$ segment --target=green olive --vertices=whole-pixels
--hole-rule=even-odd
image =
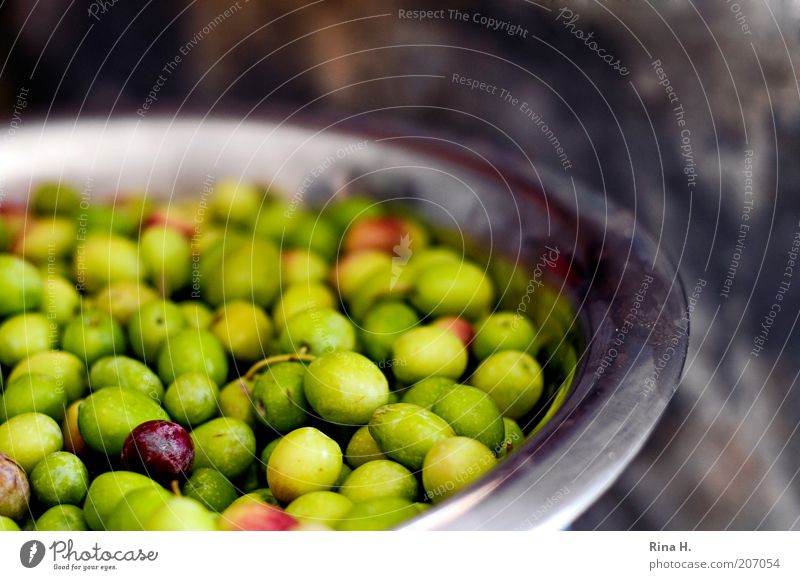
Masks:
[[[338,524],[350,511],[355,504],[342,494],[330,491],[315,491],[303,495],[293,500],[286,508],[286,512],[301,522],[308,522],[321,524],[332,527]]]
[[[63,505],[56,505],[50,508],[41,515],[36,521],[35,525],[36,531],[46,531],[71,532],[88,531],[89,529],[84,517],[83,510],[76,505],[65,504]]]
[[[488,313],[493,306],[495,295],[494,285],[488,275],[479,267],[468,262],[446,262],[433,268],[426,268],[416,277],[412,299],[415,305],[421,312],[435,316],[454,315],[473,320]]]
[[[80,206],[81,198],[80,192],[74,187],[60,182],[46,182],[38,185],[33,193],[31,203],[33,210],[38,214],[44,216],[64,215],[71,216],[78,212]]]
[[[519,419],[531,411],[542,395],[543,389],[543,375],[542,370],[536,360],[526,353],[515,351],[504,351],[492,355],[482,362],[473,375],[470,381],[472,385],[486,392],[490,395],[504,415],[514,419]]]
[[[522,430],[519,426],[516,421],[507,417],[503,417],[504,429],[504,439],[500,449],[496,450],[496,455],[501,458],[514,451],[520,447],[524,442],[525,436]]]
[[[140,310],[143,305],[157,301],[159,297],[155,290],[139,282],[129,281],[124,281],[108,285],[96,295],[95,309],[108,314],[120,324],[127,327],[134,316]]]
[[[192,253],[190,244],[182,234],[173,228],[164,226],[154,226],[147,229],[142,235],[139,241],[139,250],[142,262],[154,286],[162,296],[167,297],[180,290],[189,284],[192,272]]]
[[[74,262],[74,274],[79,288],[84,288],[90,292],[97,292],[109,284],[126,281],[139,281],[145,277],[146,270],[140,258],[138,247],[132,240],[116,235],[110,235],[102,233],[94,233],[87,237],[84,243],[78,246]]]
[[[366,354],[376,362],[383,361],[391,357],[395,341],[403,334],[418,324],[419,317],[414,309],[401,302],[395,301],[387,301],[378,304],[368,311],[362,323],[360,331],[360,338]]]
[[[208,510],[198,501],[188,497],[172,496],[167,499],[165,503],[153,510],[144,522],[144,530],[149,531],[216,531],[219,515]]]
[[[209,303],[215,306],[238,299],[250,301],[264,308],[268,308],[275,300],[280,290],[280,255],[276,246],[270,241],[255,239],[241,244],[238,248],[228,251],[214,259],[208,261],[208,271],[200,280],[204,296]]]
[[[235,360],[246,362],[254,362],[264,357],[267,345],[272,337],[273,328],[270,320],[261,308],[249,302],[238,300],[226,303],[218,312],[210,329]]]
[[[80,295],[73,284],[61,276],[55,275],[51,275],[46,278],[43,289],[42,311],[48,319],[55,322],[60,325],[64,325],[77,315],[81,307],[81,299]]]
[[[178,376],[188,373],[195,372],[202,373],[218,385],[222,385],[228,377],[228,361],[222,345],[214,335],[206,331],[185,330],[166,338],[158,357],[158,368],[159,376],[165,384],[173,382]]]
[[[99,359],[92,365],[89,378],[92,389],[96,391],[104,388],[117,386],[139,391],[156,401],[161,401],[164,395],[164,387],[157,375],[146,365],[138,360],[123,356],[112,356]]]
[[[301,212],[297,217],[292,231],[288,233],[286,240],[290,246],[298,249],[312,251],[329,259],[335,257],[339,242],[338,230],[324,217]]]
[[[456,384],[454,380],[444,377],[430,377],[420,381],[412,386],[403,393],[402,402],[417,405],[430,410],[445,390]]]
[[[218,401],[220,415],[224,417],[230,417],[239,419],[255,430],[258,421],[254,404],[251,398],[251,393],[252,385],[243,379],[239,378],[225,385],[220,391]]]
[[[309,365],[304,384],[305,395],[312,408],[322,417],[331,422],[354,425],[366,423],[377,408],[387,403],[389,392],[388,381],[378,367],[364,356],[353,352],[335,352],[318,358]]]
[[[287,289],[297,285],[302,286],[324,281],[329,274],[329,266],[325,259],[314,251],[303,249],[287,249],[281,253],[281,269],[280,273],[281,285]]]
[[[433,445],[441,440],[455,436],[454,431],[446,421],[429,410],[412,404],[398,403],[383,406],[376,410],[369,422],[369,432],[385,455],[416,472],[422,467],[425,456]]]
[[[89,366],[102,357],[123,354],[127,347],[127,341],[122,327],[110,315],[97,311],[85,313],[74,319],[65,327],[62,339],[63,349],[76,355]]]
[[[341,487],[340,493],[356,503],[380,497],[399,497],[414,501],[418,494],[418,486],[416,478],[406,467],[393,461],[380,459],[363,464],[354,470]]]
[[[22,360],[36,353],[49,350],[57,346],[59,330],[57,324],[49,321],[45,315],[37,313],[26,313],[17,315],[8,319],[0,325],[0,363],[6,366],[12,367]]]
[[[14,520],[5,516],[0,516],[0,532],[4,532],[21,531],[20,527],[16,523]]]
[[[68,257],[76,245],[77,226],[74,220],[62,218],[49,218],[27,224],[25,230],[17,245],[16,252],[33,263],[41,265],[52,263]]]
[[[128,331],[131,347],[138,357],[147,363],[152,365],[156,361],[161,348],[168,337],[176,334],[187,328],[187,321],[181,308],[175,303],[168,301],[152,301],[144,304],[130,319]]]
[[[178,305],[181,309],[188,327],[200,330],[209,330],[213,322],[214,315],[211,309],[205,303],[198,301],[192,300],[179,303]]]
[[[243,182],[237,179],[227,179],[219,182],[214,187],[209,205],[210,212],[216,222],[228,226],[248,227],[252,225],[261,208],[264,196],[263,191],[258,187],[250,183]]]
[[[145,486],[135,488],[124,494],[117,502],[106,518],[106,528],[110,531],[143,531],[144,523],[156,509],[166,504],[173,495],[161,486]]]
[[[505,430],[500,410],[488,394],[474,387],[463,385],[455,385],[446,388],[432,408],[433,412],[447,421],[457,435],[476,439],[492,450],[500,449],[504,440]]]
[[[219,390],[216,384],[206,375],[202,373],[192,372],[178,376],[172,384],[168,387],[164,396],[164,407],[176,422],[185,427],[198,426],[217,414]]]
[[[207,509],[219,513],[223,511],[237,498],[237,491],[233,484],[223,475],[215,469],[207,468],[201,468],[195,470],[182,489],[184,495],[200,501]]]
[[[413,278],[416,278],[429,269],[434,270],[441,265],[450,264],[462,264],[463,256],[450,247],[442,246],[432,246],[424,248],[414,253],[408,264],[413,273]]]
[[[363,321],[369,312],[378,304],[382,302],[396,302],[404,300],[413,288],[412,270],[405,267],[394,267],[390,270],[382,270],[377,272],[364,281],[362,286],[358,288],[349,301],[349,311],[354,319]]]
[[[287,321],[301,312],[312,309],[333,309],[336,305],[336,300],[332,292],[327,286],[318,283],[298,284],[288,287],[283,293],[272,313],[275,329],[284,330]]]
[[[348,301],[352,300],[361,288],[371,279],[387,274],[391,277],[392,265],[392,257],[381,251],[368,250],[361,252],[348,254],[338,262],[334,270],[332,276],[333,283],[342,298]]]
[[[18,257],[0,253],[0,317],[5,317],[25,311],[30,311],[38,309],[42,302],[43,290],[43,283],[41,275],[35,266]]]
[[[295,362],[286,362],[272,365],[257,377],[253,387],[253,401],[259,420],[279,433],[286,433],[303,426],[308,420],[308,405],[304,389],[304,380],[306,376],[306,369],[303,364]]]
[[[270,456],[267,469],[267,479],[270,489],[278,500],[288,503],[300,496],[315,491],[330,490],[338,479],[342,468],[342,454],[338,444],[334,440],[315,428],[305,427],[291,432],[281,439]]]
[[[434,503],[438,503],[448,498],[485,474],[496,465],[496,459],[491,450],[477,440],[465,437],[454,437],[437,442],[430,450],[426,456],[422,470],[422,478],[427,498]]]
[[[334,352],[355,350],[356,344],[356,335],[354,326],[344,315],[330,308],[312,308],[296,314],[287,321],[280,338],[280,346],[284,352],[306,352],[319,356]]]
[[[379,531],[388,530],[397,526],[419,514],[416,504],[404,498],[392,497],[379,497],[356,504],[353,508],[345,517],[343,521],[336,526],[336,530],[347,531]]]
[[[257,237],[271,240],[284,246],[296,228],[303,214],[305,213],[303,209],[287,200],[276,199],[264,204],[256,217],[254,231]]]
[[[30,481],[35,497],[44,505],[49,507],[59,504],[69,504],[78,505],[85,498],[89,484],[89,476],[87,468],[78,457],[70,453],[61,451],[46,455],[36,466],[31,473]]]
[[[86,368],[83,362],[73,354],[65,351],[47,351],[33,354],[16,365],[7,379],[9,383],[19,377],[31,373],[46,375],[55,379],[57,388],[63,388],[66,393],[69,402],[79,399],[86,393],[88,386]]]
[[[478,360],[483,360],[492,354],[506,350],[526,351],[532,347],[537,336],[536,330],[528,319],[516,313],[508,312],[496,312],[481,321],[476,326],[476,333],[472,346],[474,354]]]
[[[432,376],[438,376],[458,380],[466,369],[468,361],[468,354],[466,348],[454,333],[447,329],[435,326],[413,328],[405,333],[394,342],[394,373],[397,379],[406,384],[412,384]]]
[[[39,413],[24,413],[15,416],[0,425],[0,452],[4,453],[26,471],[29,475],[38,462],[51,453],[62,450],[63,438],[59,425],[49,416]]]
[[[226,477],[231,479],[243,474],[255,458],[256,440],[252,429],[242,421],[227,417],[223,417],[211,420],[195,428],[190,434],[195,447],[194,469],[208,467],[216,469]]]
[[[368,462],[386,458],[380,448],[371,435],[367,426],[363,426],[356,431],[351,438],[346,448],[345,454],[347,463],[354,469]]]
[[[47,415],[57,421],[61,421],[64,417],[68,401],[66,392],[63,386],[59,386],[54,378],[44,375],[32,373],[20,376],[9,382],[5,390],[0,397],[0,419],[4,420],[24,413],[37,412]]]

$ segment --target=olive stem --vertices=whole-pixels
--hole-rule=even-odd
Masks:
[[[179,484],[180,483],[176,480],[172,480],[170,483],[170,487],[173,493],[177,496],[181,497],[182,495]]]
[[[301,361],[310,362],[316,360],[316,356],[310,354],[300,353],[293,353],[291,354],[276,355],[260,361],[251,366],[243,378],[246,381],[252,381],[257,374],[263,369],[275,363],[295,361]]]

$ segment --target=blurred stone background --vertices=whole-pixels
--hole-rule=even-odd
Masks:
[[[10,128],[43,116],[101,116],[137,113],[163,76],[149,114],[202,113],[239,116],[274,111],[324,112],[338,116],[369,111],[370,122],[413,123],[449,135],[524,166],[513,154],[515,141],[541,166],[564,172],[549,140],[496,95],[451,82],[453,73],[503,88],[532,105],[552,129],[572,161],[568,173],[636,214],[678,265],[689,294],[699,283],[685,377],[665,416],[646,448],[612,489],[573,526],[579,529],[800,529],[800,457],[797,320],[800,279],[783,276],[793,240],[800,227],[798,148],[800,86],[796,77],[800,23],[800,3],[788,0],[741,2],[561,2],[510,0],[489,4],[470,0],[437,3],[349,0],[312,2],[207,0],[188,3],[49,0],[44,4],[7,0],[0,7],[0,105]],[[791,283],[759,354],[751,352],[782,280]],[[400,16],[413,9],[444,11],[424,20]]]

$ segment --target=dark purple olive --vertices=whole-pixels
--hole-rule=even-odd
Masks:
[[[188,432],[178,424],[162,420],[151,420],[138,425],[127,437],[122,447],[121,462],[124,469],[143,473],[156,480],[165,481],[172,480],[191,469],[194,458],[194,445]]]

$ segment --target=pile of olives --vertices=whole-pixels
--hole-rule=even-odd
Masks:
[[[269,530],[302,529],[376,530],[392,528],[457,493],[489,471],[522,443],[533,415],[544,408],[551,393],[539,358],[552,337],[519,310],[499,308],[498,284],[486,267],[446,244],[412,214],[352,193],[320,210],[298,205],[256,185],[224,180],[210,195],[155,203],[146,196],[115,196],[115,203],[88,203],[78,191],[62,184],[42,184],[32,193],[27,208],[4,208],[0,218],[0,364],[3,370],[0,403],[0,530]]]

